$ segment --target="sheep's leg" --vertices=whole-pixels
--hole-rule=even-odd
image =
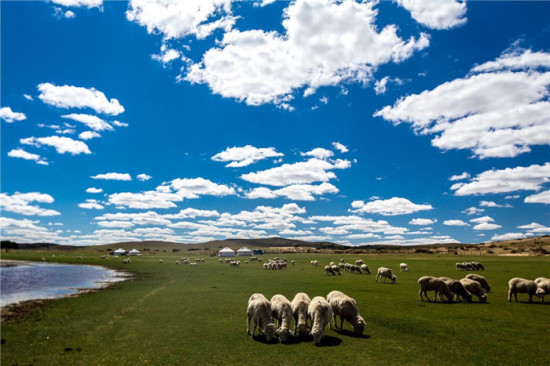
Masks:
[[[344,320],[341,316],[340,318],[340,330],[343,330],[343,324]]]
[[[420,289],[419,292],[419,296],[422,302],[423,300],[424,302],[422,295],[422,289]]]
[[[296,316],[294,316],[294,320],[295,324],[294,329],[294,335],[296,335],[298,321],[298,317]]]
[[[251,336],[253,337],[255,333],[257,326],[257,319],[254,319],[253,326],[253,328]]]
[[[250,335],[250,323],[251,319],[250,315],[247,314],[247,334]]]
[[[513,290],[509,289],[508,296],[508,301],[511,302],[512,300],[512,291]]]
[[[529,295],[529,303],[532,303],[532,296],[534,295],[530,294]]]

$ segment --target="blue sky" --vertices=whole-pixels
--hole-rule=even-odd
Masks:
[[[0,198],[2,238],[19,241],[87,245],[133,240],[166,240],[187,243],[229,238],[283,237],[354,245],[377,244],[475,243],[550,234],[550,2],[477,2],[400,0],[375,2],[316,0],[242,2],[227,0],[104,2],[100,0],[55,0],[48,2],[1,2],[1,189]]]

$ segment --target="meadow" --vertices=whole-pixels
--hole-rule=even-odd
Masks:
[[[397,364],[418,365],[434,362],[450,365],[541,365],[550,363],[548,352],[550,303],[543,304],[537,299],[530,305],[526,294],[518,294],[519,303],[507,301],[508,280],[513,277],[535,278],[541,276],[550,277],[550,259],[546,257],[510,257],[488,256],[294,254],[278,255],[296,261],[296,266],[289,265],[287,270],[267,271],[257,262],[244,263],[238,268],[219,263],[217,258],[204,257],[206,262],[195,267],[174,264],[182,256],[194,258],[194,253],[160,253],[156,255],[136,257],[126,266],[121,259],[100,259],[98,255],[77,262],[73,252],[51,256],[52,251],[11,251],[2,255],[3,259],[45,260],[58,262],[96,264],[131,271],[135,278],[91,294],[45,302],[42,306],[18,320],[2,321],[1,365],[145,365],[202,364],[208,365],[323,364],[390,365]],[[344,323],[344,331],[326,329],[323,344],[317,348],[310,338],[293,338],[288,344],[266,343],[259,333],[253,338],[246,334],[246,310],[248,297],[257,291],[268,297],[280,293],[291,300],[297,292],[326,296],[332,290],[340,290],[355,298],[367,325],[363,337],[354,337],[350,323]],[[427,303],[419,300],[417,279],[423,275],[446,276],[459,279],[468,273],[455,271],[455,261],[482,261],[486,270],[481,272],[493,287],[486,303]],[[323,265],[341,258],[349,262],[362,258],[374,273],[370,275],[343,274],[339,276],[323,275]],[[374,282],[378,266],[392,267],[398,276],[395,284]],[[399,262],[409,263],[410,272],[399,272]],[[319,267],[310,266],[311,259],[319,260]]]

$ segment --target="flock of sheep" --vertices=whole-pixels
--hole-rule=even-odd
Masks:
[[[276,294],[269,301],[263,294],[255,293],[249,298],[247,309],[247,334],[254,336],[257,326],[268,342],[277,337],[284,343],[288,342],[291,331],[291,322],[294,318],[293,335],[303,336],[308,334],[313,337],[315,345],[319,345],[323,338],[326,325],[333,329],[331,320],[333,320],[335,329],[343,329],[344,320],[352,324],[355,335],[362,335],[366,325],[365,320],[359,315],[357,303],[354,299],[339,291],[331,291],[326,298],[322,296],[317,296],[312,299],[304,292],[297,293],[291,302],[284,295]],[[254,327],[250,333],[250,323],[252,319]],[[337,316],[340,316],[340,328],[337,323]],[[274,323],[275,318],[277,322],[277,328]]]

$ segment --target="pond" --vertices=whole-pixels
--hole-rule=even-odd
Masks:
[[[121,281],[126,279],[123,273],[97,266],[85,265],[76,265],[12,261],[8,262],[2,261],[0,268],[0,307],[23,301],[36,299],[57,298],[73,294],[82,289],[100,288],[111,282]]]

